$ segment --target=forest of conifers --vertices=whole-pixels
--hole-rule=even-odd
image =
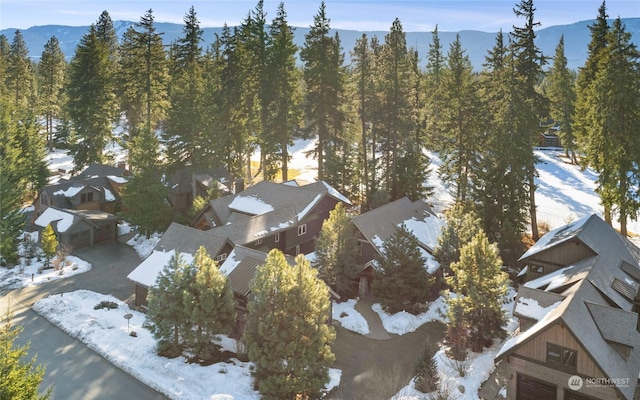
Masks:
[[[513,7],[520,23],[509,32],[499,32],[480,72],[474,71],[459,38],[447,48],[441,47],[436,26],[427,54],[420,54],[407,45],[401,21],[396,19],[384,37],[362,35],[353,49],[342,49],[339,35],[332,32],[324,3],[320,5],[302,48],[296,47],[283,3],[272,21],[267,21],[261,0],[238,27],[226,26],[210,47],[205,48],[197,14],[193,6],[184,17],[183,36],[167,46],[155,28],[152,9],[119,38],[106,10],[84,35],[68,64],[55,36],[48,41],[37,64],[32,62],[20,31],[11,39],[0,35],[0,253],[6,258],[15,251],[15,239],[25,220],[18,211],[46,182],[48,173],[44,160],[48,147],[69,148],[77,171],[93,163],[109,163],[105,146],[113,140],[114,123],[125,123],[125,134],[115,139],[127,150],[132,182],[123,199],[130,209],[153,212],[145,222],[162,228],[157,212],[166,197],[164,182],[167,173],[186,166],[196,171],[225,165],[233,176],[250,181],[259,174],[264,180],[290,180],[288,147],[295,137],[316,137],[312,155],[318,162],[318,179],[327,181],[366,210],[402,197],[427,198],[431,189],[424,184],[431,169],[429,154],[438,154],[442,163],[437,171],[457,202],[473,203],[491,240],[498,243],[506,264],[519,257],[523,233],[530,229],[534,240],[538,237],[535,213],[535,158],[533,150],[541,133],[556,126],[569,161],[593,168],[599,175],[597,187],[607,219],[619,218],[622,233],[626,233],[626,217],[635,217],[640,206],[640,55],[620,19],[608,20],[605,2],[594,14],[587,61],[579,71],[568,70],[562,38],[553,54],[542,54],[535,42],[537,25],[534,0],[519,0]],[[250,157],[259,148],[260,164],[251,164]],[[350,65],[345,64],[345,52],[350,52]],[[419,59],[426,59],[426,68],[420,67]]]

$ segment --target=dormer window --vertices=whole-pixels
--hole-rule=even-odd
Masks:
[[[82,193],[81,196],[81,203],[93,202],[93,192],[89,192],[87,193]]]

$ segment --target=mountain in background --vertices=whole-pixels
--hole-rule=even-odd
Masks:
[[[553,26],[538,30],[536,42],[545,56],[553,57],[557,43],[563,33],[565,38],[565,53],[570,68],[576,70],[584,64],[587,56],[587,46],[590,40],[590,32],[588,26],[595,21],[580,21],[572,24]],[[74,54],[81,37],[88,32],[89,26],[76,27],[72,26],[46,25],[32,27],[21,31],[29,49],[29,55],[35,60],[39,59],[46,42],[54,35],[58,38],[63,52],[69,60]],[[494,46],[496,34],[470,30],[457,32],[439,32],[444,54],[448,52],[450,43],[454,41],[457,33],[460,34],[462,45],[466,50],[472,64],[476,70],[481,70],[486,52]],[[366,33],[369,38],[377,36],[382,43],[388,31],[361,31],[336,29],[340,36],[347,63],[349,62],[349,53],[354,47],[356,40]],[[426,63],[426,56],[432,36],[431,32],[406,32],[407,45],[417,49],[423,68]],[[163,32],[163,40],[167,45],[182,35],[183,24],[171,23],[156,23],[157,32]],[[632,42],[638,44],[640,40],[640,18],[622,18],[627,30],[632,34]],[[216,34],[221,34],[223,28],[204,28],[204,49],[213,42]],[[309,31],[309,27],[297,27],[295,31],[295,42],[300,48],[304,44],[305,36]],[[120,39],[127,28],[136,23],[129,21],[114,21],[114,25]],[[16,29],[10,28],[0,31],[11,43]]]

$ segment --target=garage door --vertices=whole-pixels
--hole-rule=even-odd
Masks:
[[[524,375],[518,374],[517,391],[516,400],[556,400],[557,396],[557,387],[549,383],[532,378]]]

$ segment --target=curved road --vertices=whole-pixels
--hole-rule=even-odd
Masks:
[[[85,273],[37,286],[14,290],[0,296],[0,310],[4,311],[9,303],[14,315],[14,324],[25,327],[16,342],[20,344],[30,342],[30,357],[36,355],[38,364],[44,365],[46,369],[40,390],[43,394],[49,387],[53,387],[52,400],[81,400],[166,399],[164,395],[157,392],[121,370],[82,343],[74,339],[33,311],[31,307],[36,301],[50,294],[86,289],[105,294],[111,294],[125,301],[133,299],[134,285],[125,278],[138,264],[140,260],[134,251],[128,246],[118,241],[76,251],[74,254],[92,264],[92,269]]]

